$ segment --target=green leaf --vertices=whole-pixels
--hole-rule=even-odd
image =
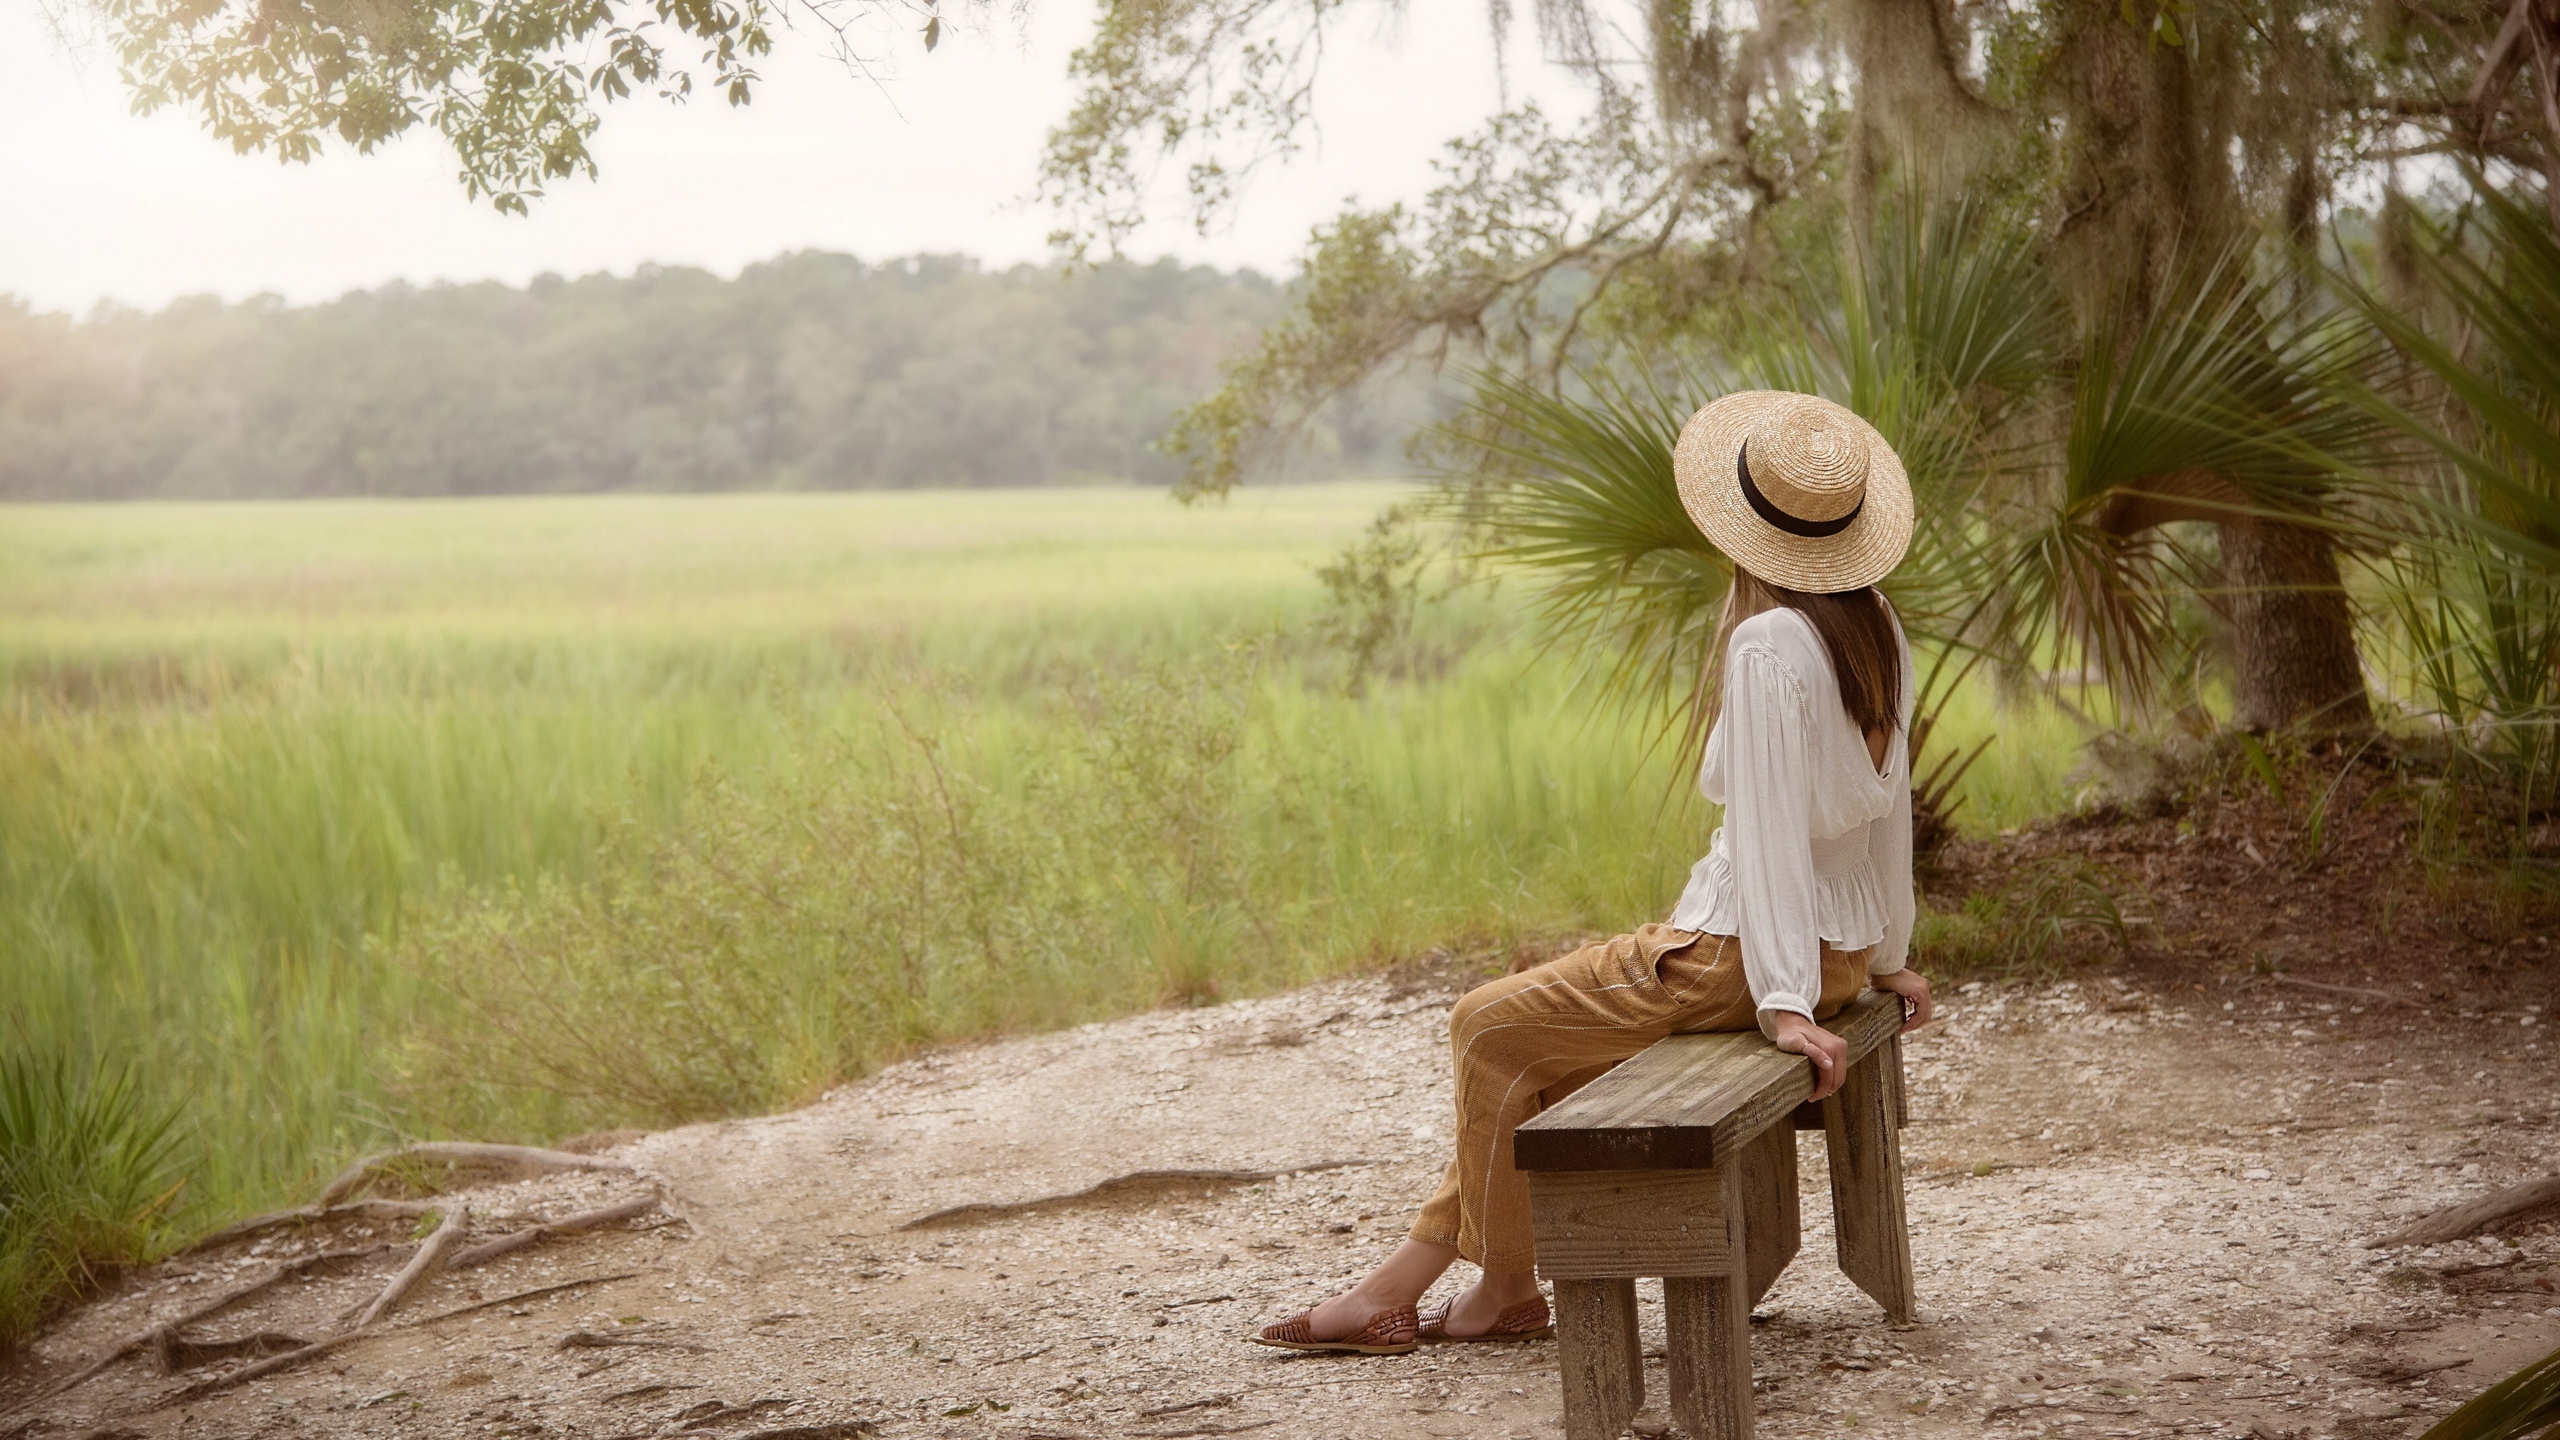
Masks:
[[[2525,1440],[2560,1426],[2560,1349],[2520,1370],[2482,1392],[2426,1431],[2420,1440]]]
[[[2251,768],[2267,787],[2272,797],[2282,804],[2284,796],[2284,788],[2280,774],[2265,746],[2254,736],[2243,731],[2237,738]]]

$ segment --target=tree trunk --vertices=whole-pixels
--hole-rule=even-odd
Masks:
[[[2237,19],[2194,6],[2184,10],[2179,44],[2151,37],[2112,0],[2056,0],[2072,164],[2056,246],[2081,314],[2132,325],[2178,283],[2180,269],[2214,258],[2245,223],[2231,160],[2233,95],[2242,78]],[[2320,530],[2250,520],[2220,525],[2228,618],[2234,634],[2237,724],[2259,730],[2364,731],[2373,724],[2333,544]],[[2315,151],[2298,156],[2290,218],[2298,224],[2316,208],[2320,179]]]
[[[2190,10],[2181,44],[2150,38],[2145,27],[2127,22],[2117,0],[2061,0],[2054,7],[2071,170],[2061,196],[2064,213],[2055,235],[2065,278],[2083,315],[2094,317],[2121,300],[2137,314],[2146,312],[2180,267],[2215,251],[2243,223],[2230,159],[2229,91],[2233,72],[2218,25]]]
[[[2227,605],[2235,642],[2235,723],[2247,730],[2361,733],[2373,727],[2354,637],[2351,612],[2341,584],[2334,546],[2326,534],[2308,527],[2255,520],[2222,524],[2220,532]]]
[[[1952,194],[2004,136],[2008,122],[2005,113],[1976,94],[1962,74],[1957,26],[1946,0],[1860,0],[1850,11],[1850,51],[1859,82],[1851,135],[1848,178],[1852,211],[1863,227],[1870,218],[1880,182],[1889,170],[1918,171],[1909,177]]]

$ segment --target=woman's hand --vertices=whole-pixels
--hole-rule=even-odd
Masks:
[[[1907,967],[1890,973],[1870,977],[1870,982],[1875,988],[1893,991],[1905,1001],[1905,1018],[1900,1033],[1908,1033],[1928,1024],[1933,1017],[1934,1003],[1931,988],[1927,979],[1916,971]]]
[[[1845,1079],[1847,1041],[1823,1029],[1802,1015],[1786,1011],[1774,1013],[1772,1024],[1776,1032],[1775,1044],[1779,1050],[1805,1055],[1815,1068],[1815,1082],[1811,1099],[1820,1100],[1834,1093]]]

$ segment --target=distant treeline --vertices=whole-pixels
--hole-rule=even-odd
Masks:
[[[419,288],[397,284],[318,305],[185,299],[155,313],[105,308],[77,321],[0,297],[0,499],[82,499],[1001,485],[1168,480],[1176,467],[1149,448],[1174,410],[1214,385],[1219,365],[1284,308],[1281,288],[1254,273],[1120,261],[1075,274],[1028,266],[991,272],[962,257],[934,256],[878,263],[807,251],[748,268],[732,281],[696,269],[645,267],[631,275]],[[1313,440],[1311,469],[1394,467],[1403,430],[1386,417],[1345,409]]]

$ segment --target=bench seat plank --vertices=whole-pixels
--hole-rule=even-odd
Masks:
[[[1514,1164],[1529,1171],[1710,1169],[1765,1129],[1784,1120],[1812,1092],[1812,1069],[1803,1057],[1777,1050],[1756,1031],[1669,1036],[1519,1127],[1514,1136]],[[1848,1041],[1848,1063],[1854,1066],[1896,1034],[1903,1018],[1900,997],[1876,990],[1853,1002],[1824,1026]]]

